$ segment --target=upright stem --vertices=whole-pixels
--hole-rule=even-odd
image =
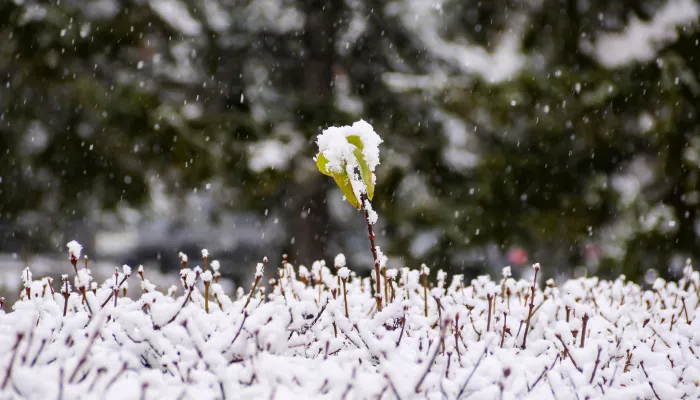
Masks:
[[[336,323],[333,321],[334,336],[337,338],[337,334],[338,332]],[[333,298],[336,299],[337,299],[337,291],[340,289],[333,289],[332,292]],[[327,341],[326,346],[328,346],[328,342]],[[327,354],[327,350],[326,348],[326,352]]]
[[[425,317],[428,317],[428,302],[427,297],[428,299],[427,290],[427,278],[428,280],[427,274],[423,274],[423,279],[424,299],[424,313]]]
[[[372,224],[369,218],[369,213],[366,206],[366,201],[367,201],[365,193],[361,193],[361,200],[362,206],[367,224],[368,234],[369,239],[374,262],[376,285],[376,290],[375,295],[377,306],[377,310],[378,312],[382,311],[382,302],[380,264],[377,254],[375,243],[375,236],[373,230]]]
[[[589,318],[587,314],[584,314],[584,315],[582,319],[582,329],[581,342],[580,347],[584,349],[586,333],[587,329],[587,325]]]
[[[505,338],[505,334],[507,329],[506,320],[507,322],[507,312],[503,312],[504,317],[504,321],[501,340],[500,347],[503,348]]]
[[[383,274],[384,288],[384,300],[387,305],[388,305],[389,297],[388,289],[387,274],[387,267],[385,266],[382,270]]]
[[[210,282],[204,282],[205,290],[205,312],[208,313],[209,313],[209,296]]]
[[[495,298],[489,294],[487,294],[488,304],[488,311],[487,328],[487,332],[490,331],[490,327],[492,310],[492,303],[496,303],[491,301]]]
[[[255,291],[256,288],[260,280],[261,276],[256,276],[254,283],[247,300],[243,308],[243,312],[245,312],[245,310],[249,304],[253,295],[254,295]]]
[[[347,297],[347,279],[342,279],[342,284],[343,282],[342,289],[343,287],[343,292],[345,307],[345,312],[346,318],[349,318],[348,304]]]
[[[319,270],[319,283],[318,288],[319,286],[318,295],[318,303],[320,306],[321,300],[322,291],[323,283],[323,267],[322,264]],[[283,287],[282,276],[280,276],[280,288],[282,288]],[[285,271],[282,268],[281,271]],[[280,273],[283,274],[283,272]]]
[[[526,347],[527,336],[529,331],[530,326],[531,318],[533,314],[534,304],[534,300],[536,288],[537,277],[539,270],[539,265],[535,269],[535,275],[534,273],[533,283],[531,287],[531,294],[529,308],[528,316],[526,322],[526,326],[524,334],[522,348],[525,349]]]

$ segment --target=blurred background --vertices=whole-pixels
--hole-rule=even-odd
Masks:
[[[679,276],[688,257],[699,258],[700,214],[700,2],[692,0],[394,0],[6,0],[0,4],[0,268],[8,269],[56,259],[68,271],[66,241],[77,239],[91,258],[110,264],[153,264],[165,271],[179,269],[178,251],[189,253],[191,263],[199,263],[199,249],[206,247],[228,277],[239,282],[265,254],[274,266],[285,252],[296,265],[345,253],[352,268],[367,273],[372,264],[363,216],[345,201],[335,184],[315,168],[316,136],[326,127],[367,119],[383,139],[374,208],[380,213],[376,239],[394,267],[426,265],[471,277],[512,265],[516,273],[538,260],[548,277],[625,274],[636,281]]]

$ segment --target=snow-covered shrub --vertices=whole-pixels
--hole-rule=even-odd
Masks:
[[[211,270],[182,268],[180,289],[163,293],[146,280],[149,272],[140,267],[133,277],[127,265],[95,289],[86,290],[89,272],[79,267],[72,286],[67,275],[59,285],[44,279],[34,280],[27,269],[21,300],[0,313],[0,390],[2,398],[270,398],[465,398],[656,398],[667,399],[696,398],[700,393],[700,324],[696,315],[699,303],[700,274],[689,268],[680,283],[659,280],[647,291],[622,277],[612,282],[592,278],[571,280],[559,287],[550,280],[542,287],[535,281],[515,281],[506,269],[500,282],[483,276],[468,283],[459,275],[449,278],[440,270],[434,282],[424,272],[388,270],[386,282],[379,276],[380,289],[391,294],[382,298],[382,312],[377,311],[371,278],[354,277],[342,256],[337,258],[333,269],[317,262],[315,274],[284,259],[269,295],[259,287],[264,265],[256,267],[256,283],[247,293],[232,299],[211,276]],[[132,279],[140,280],[144,293],[134,300],[125,295],[122,287]],[[210,286],[209,313],[204,293]]]

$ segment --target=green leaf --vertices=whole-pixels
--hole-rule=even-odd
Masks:
[[[367,195],[370,200],[372,200],[374,192],[374,184],[371,179],[372,173],[369,168],[362,154],[361,149],[357,148],[353,151],[356,157],[360,168],[360,173],[362,180],[365,184],[367,189]]]
[[[363,150],[364,147],[362,142],[359,136],[356,135],[346,136],[347,141],[355,146],[361,150]]]
[[[356,135],[352,135],[347,137],[348,142],[352,144],[356,147],[353,153],[358,161],[360,169],[360,173],[362,180],[365,184],[367,189],[367,196],[369,200],[373,200],[374,190],[375,186],[372,180],[372,173],[365,159],[362,151],[364,147],[360,137]]]
[[[330,172],[327,168],[328,160],[323,153],[319,153],[316,158],[316,164],[319,171],[325,175],[332,177],[347,199],[356,209],[361,209],[361,205],[353,190],[348,172],[344,170],[340,173]],[[374,184],[371,179],[372,174],[364,157],[362,152],[363,148],[363,144],[359,136],[354,135],[347,137],[348,142],[355,146],[353,153],[357,160],[359,166],[361,179],[365,183],[367,190],[367,197],[372,200],[374,192]]]
[[[328,171],[327,166],[328,162],[327,158],[322,154],[324,153],[319,153],[316,158],[316,164],[319,171],[325,175],[329,176],[333,176],[333,174]]]
[[[360,210],[361,206],[360,203],[355,195],[347,172],[343,172],[343,174],[333,176],[336,183],[338,185],[348,201],[355,207]]]

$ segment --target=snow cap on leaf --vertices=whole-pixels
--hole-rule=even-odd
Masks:
[[[358,198],[361,193],[365,193],[370,201],[373,197],[375,182],[374,170],[379,163],[379,145],[383,141],[376,133],[371,125],[362,119],[351,126],[331,127],[326,129],[318,136],[317,141],[319,152],[315,159],[318,169],[324,174],[333,178],[340,188],[348,201],[357,208],[362,208]],[[356,179],[355,169],[359,169],[361,180]]]

